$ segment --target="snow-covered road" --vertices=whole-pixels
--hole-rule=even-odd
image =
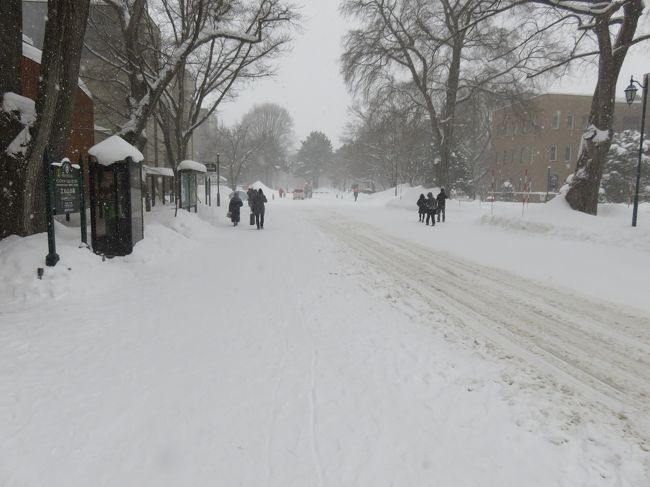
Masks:
[[[265,229],[233,228],[223,218],[224,209],[202,209],[198,216],[159,208],[147,217],[146,237],[131,257],[103,261],[60,235],[61,262],[40,281],[33,279],[32,263],[43,259],[44,235],[1,245],[0,263],[15,263],[15,282],[0,313],[0,480],[1,486],[276,486],[280,487],[577,486],[639,486],[647,484],[649,459],[640,431],[649,414],[642,396],[648,393],[648,331],[634,311],[562,293],[393,236],[340,213],[326,203],[270,201]]]
[[[647,446],[650,438],[647,421],[650,411],[650,329],[647,315],[635,309],[603,302],[577,295],[564,289],[557,290],[494,268],[490,268],[389,235],[377,228],[346,217],[339,213],[329,213],[321,216],[320,227],[338,239],[371,265],[377,277],[373,282],[391,292],[392,299],[401,304],[407,298],[415,298],[438,326],[443,326],[446,333],[473,339],[496,348],[495,354],[514,356],[533,372],[574,390],[588,400],[607,406],[612,412],[634,417],[639,420],[637,433]]]

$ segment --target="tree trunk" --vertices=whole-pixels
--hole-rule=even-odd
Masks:
[[[575,172],[569,184],[566,200],[574,210],[596,215],[597,211],[600,184],[607,155],[612,141],[616,83],[628,49],[636,31],[638,20],[643,10],[642,0],[634,0],[623,5],[624,15],[613,46],[610,31],[610,15],[598,18],[594,30],[597,37],[599,49],[599,60],[598,81],[592,101],[590,116],[590,129],[585,133]]]
[[[12,92],[22,94],[21,64],[22,52],[22,0],[2,0],[0,3],[0,44],[2,47],[0,50],[0,95],[5,92]]]
[[[74,96],[78,83],[79,66],[89,7],[89,0],[49,0],[47,17],[38,96],[36,103],[37,118],[32,134],[32,143],[28,154],[24,177],[24,187],[19,229],[20,235],[28,235],[45,230],[45,224],[43,166],[42,160],[45,149],[49,148],[51,157],[61,158],[69,139]]]

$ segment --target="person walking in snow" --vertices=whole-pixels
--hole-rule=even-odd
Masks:
[[[236,191],[235,191],[230,201],[228,210],[230,214],[231,221],[235,227],[237,226],[240,220],[240,209],[243,205],[243,202]]]
[[[437,205],[437,200],[430,191],[427,195],[426,206],[427,211],[426,218],[426,225],[429,225],[429,221],[431,220],[431,225],[435,227],[435,217]]]
[[[440,218],[442,213],[442,222],[445,222],[445,203],[447,196],[444,188],[441,188],[440,193],[436,196],[437,204],[437,219],[440,223]]]
[[[424,222],[425,218],[426,210],[426,199],[424,195],[422,193],[417,201],[417,203],[419,218],[419,222]]]
[[[256,192],[253,190],[252,210],[255,216],[255,220],[256,224],[258,230],[264,228],[265,205],[268,201],[261,188]]]
[[[253,200],[254,196],[256,193],[255,189],[251,187],[249,187],[247,191],[247,202],[249,206],[251,209],[252,211]]]

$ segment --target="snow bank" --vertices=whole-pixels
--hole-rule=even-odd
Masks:
[[[125,160],[127,157],[131,157],[134,162],[141,162],[144,158],[143,154],[136,148],[117,135],[113,135],[107,139],[95,145],[88,150],[88,153],[96,158],[99,164],[108,166],[116,162]]]

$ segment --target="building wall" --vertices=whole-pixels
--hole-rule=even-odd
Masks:
[[[535,110],[522,117],[515,117],[512,108],[506,107],[492,112],[492,143],[489,157],[491,169],[481,182],[484,190],[491,182],[491,173],[494,172],[496,183],[495,191],[502,191],[504,182],[509,181],[514,191],[523,191],[526,172],[530,183],[530,192],[546,192],[548,175],[550,171],[552,185],[550,190],[555,192],[575,169],[582,136],[588,120],[592,99],[592,95],[544,94],[533,99]],[[614,131],[639,130],[642,106],[640,102],[629,106],[624,102],[616,102]]]
[[[74,101],[70,140],[66,153],[66,155],[73,163],[78,160],[79,154],[86,155],[89,148],[94,146],[93,101],[81,88],[77,88]],[[40,71],[40,64],[24,56],[21,63],[21,71],[23,87],[23,95],[36,101],[38,91],[38,82]]]

